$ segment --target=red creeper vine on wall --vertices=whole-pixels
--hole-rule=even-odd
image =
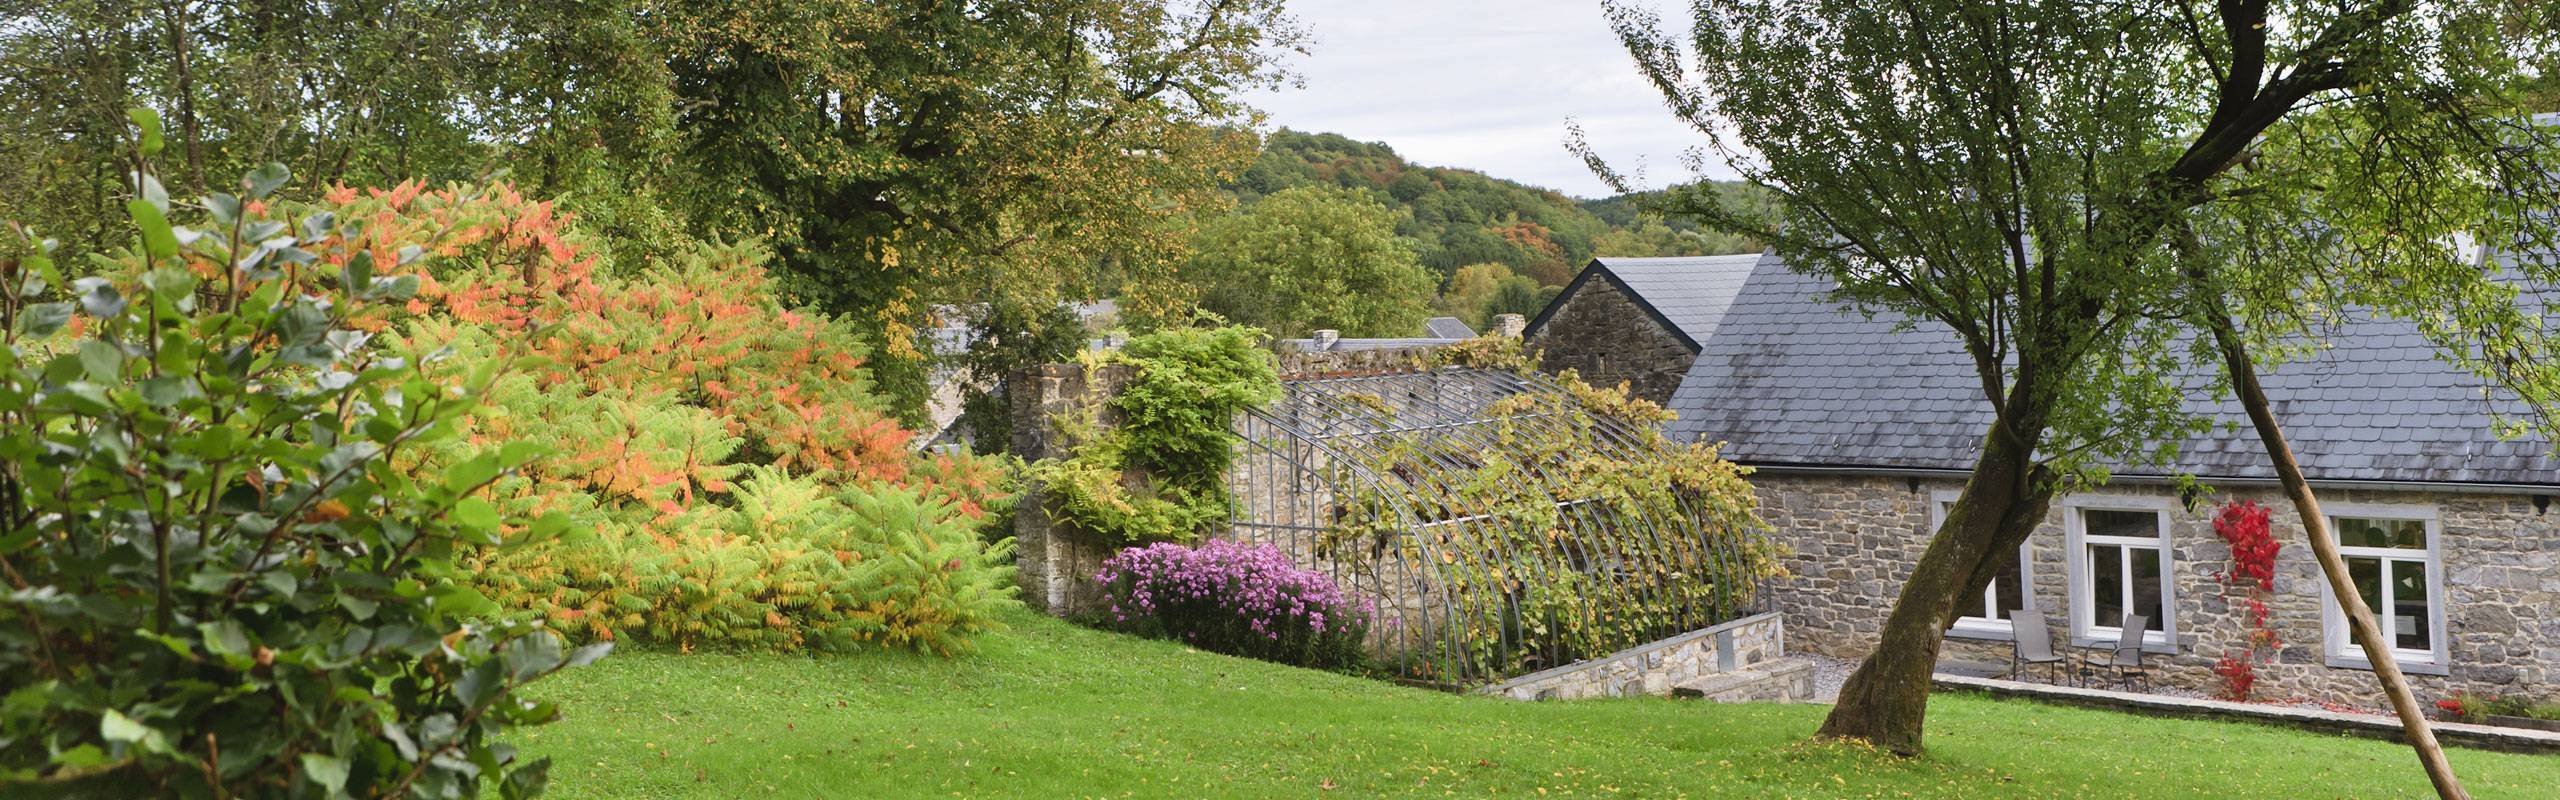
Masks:
[[[2256,665],[2271,662],[2282,643],[2270,622],[2266,599],[2272,592],[2276,557],[2281,547],[2270,531],[2270,510],[2251,501],[2227,502],[2214,517],[2214,530],[2231,547],[2232,565],[2219,576],[2224,586],[2225,597],[2234,607],[2244,609],[2248,632],[2241,645],[2225,652],[2213,669],[2224,680],[2219,695],[2226,700],[2249,701],[2257,678]]]

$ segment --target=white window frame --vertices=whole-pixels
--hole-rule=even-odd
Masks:
[[[1949,628],[1948,635],[1966,638],[2009,640],[2014,638],[2014,623],[2009,619],[1959,616]],[[2038,608],[2035,598],[2031,552],[2028,542],[2022,541],[2018,549],[2020,576],[2021,607],[2033,611]],[[1945,523],[1946,508],[1960,498],[1961,490],[1940,489],[1932,492],[1928,501],[1930,531],[1932,535]],[[1995,612],[2000,606],[1997,600],[1997,580],[1986,584],[1984,592],[1985,610]]]
[[[2161,556],[2161,617],[2144,634],[2145,649],[2173,649],[2178,640],[2176,560],[2170,529],[2178,507],[2174,498],[2142,496],[2084,495],[2065,499],[2066,563],[2070,605],[2070,629],[2075,645],[2088,646],[2122,639],[2120,619],[2105,625],[2094,619],[2094,582],[2087,556],[2087,545],[2098,544],[2157,548]],[[2151,513],[2155,515],[2157,534],[2153,537],[2089,536],[2083,514],[2089,511],[2117,511]],[[2131,559],[2119,560],[2120,578],[2130,578]]]
[[[2427,652],[2391,647],[2395,662],[2405,670],[2425,674],[2447,675],[2450,662],[2442,552],[2442,522],[2437,507],[2425,505],[2341,504],[2324,506],[2332,543],[2337,545],[2341,558],[2364,557],[2406,562],[2422,560],[2428,588],[2428,610],[2432,650]],[[2339,518],[2423,521],[2425,544],[2423,549],[2344,546],[2337,537]],[[2326,577],[2319,581],[2321,589],[2325,656],[2328,666],[2369,670],[2373,667],[2349,631],[2339,599]],[[2389,621],[2397,609],[2377,608],[2376,623],[2388,638],[2394,631]],[[2394,600],[2392,580],[2385,579],[2383,587],[2386,607]]]

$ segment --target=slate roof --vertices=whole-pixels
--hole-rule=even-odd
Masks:
[[[1463,321],[1456,317],[1443,316],[1429,318],[1425,323],[1425,333],[1432,338],[1460,340],[1476,338],[1478,334]]]
[[[1666,328],[1696,350],[1714,334],[1720,320],[1750,274],[1760,256],[1746,255],[1640,258],[1608,257],[1596,258],[1524,329],[1533,336],[1565,301],[1595,277],[1614,284]]]
[[[1332,351],[1337,352],[1405,348],[1434,348],[1449,345],[1461,340],[1437,338],[1345,338],[1336,340],[1331,347],[1317,348],[1313,339],[1285,339],[1280,341],[1291,349],[1301,352]]]
[[[1668,405],[1679,416],[1669,429],[1678,439],[1728,442],[1726,457],[1757,466],[1969,470],[1992,414],[1952,330],[1933,322],[1898,331],[1892,314],[1868,318],[1825,300],[1828,280],[1796,273],[1773,255],[1762,256]],[[2355,317],[2327,335],[2332,348],[2261,376],[2308,478],[2327,481],[2560,485],[2560,465],[2547,441],[2498,439],[2492,413],[2522,414],[2523,405],[2468,372],[2449,365],[2407,322]],[[2190,399],[2188,410],[2240,426],[2183,444],[2175,470],[2210,478],[2266,479],[2274,473],[2236,402]],[[2163,473],[2156,468],[2117,470],[2124,475]]]
[[[1373,350],[1403,348],[1429,348],[1442,346],[1477,337],[1477,333],[1456,317],[1433,317],[1425,320],[1421,337],[1369,338],[1337,338],[1330,347],[1318,348],[1313,338],[1282,339],[1279,343],[1297,352]]]

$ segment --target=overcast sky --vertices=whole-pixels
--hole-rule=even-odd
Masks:
[[[1590,198],[1611,192],[1562,146],[1567,118],[1579,120],[1595,145],[1622,171],[1643,164],[1648,184],[1657,186],[1690,178],[1680,155],[1703,140],[1665,110],[1657,93],[1641,79],[1600,13],[1598,0],[1292,0],[1289,11],[1313,33],[1312,53],[1292,59],[1305,87],[1254,95],[1253,104],[1269,112],[1271,125],[1386,143],[1410,160],[1428,165],[1460,167]]]

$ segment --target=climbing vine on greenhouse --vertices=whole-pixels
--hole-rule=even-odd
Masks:
[[[1395,555],[1429,565],[1440,581],[1454,617],[1436,659],[1441,677],[1509,675],[1590,657],[1737,617],[1756,602],[1756,585],[1780,570],[1743,469],[1719,457],[1714,446],[1672,442],[1658,430],[1669,413],[1618,388],[1592,387],[1570,373],[1550,379],[1528,373],[1515,345],[1490,338],[1442,350],[1417,375],[1450,405],[1463,405],[1475,418],[1462,426],[1424,422],[1403,406],[1420,391],[1380,382],[1381,392],[1342,391],[1325,398],[1331,413],[1361,418],[1345,429],[1382,432],[1343,450],[1341,514],[1318,544],[1331,559],[1357,561]],[[1469,401],[1450,387],[1484,382],[1457,378],[1481,373],[1502,389]]]

